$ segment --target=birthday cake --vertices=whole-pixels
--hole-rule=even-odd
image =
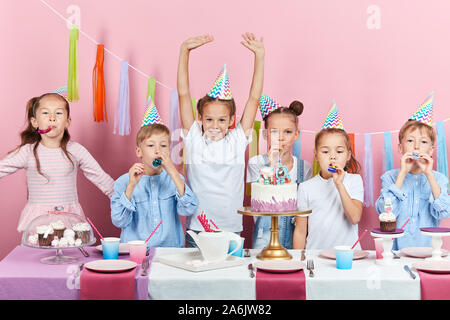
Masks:
[[[297,211],[297,184],[292,182],[285,166],[279,166],[274,168],[270,167],[263,167],[260,171],[260,177],[257,182],[251,183],[251,210],[257,212],[282,212]]]

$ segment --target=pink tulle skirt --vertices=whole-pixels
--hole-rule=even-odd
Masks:
[[[17,229],[20,232],[24,231],[32,220],[41,215],[47,214],[55,209],[55,205],[45,205],[33,203],[27,203],[23,210],[22,210]],[[79,202],[71,202],[73,203],[61,204],[57,205],[64,207],[63,211],[71,213],[77,214],[85,218],[84,213]]]

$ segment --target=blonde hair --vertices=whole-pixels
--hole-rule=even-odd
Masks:
[[[136,138],[136,145],[138,146],[145,140],[152,136],[153,134],[158,133],[162,133],[167,134],[167,135],[169,139],[169,144],[171,141],[171,134],[169,128],[162,124],[153,124],[142,126],[138,132]]]
[[[424,130],[430,139],[432,143],[432,145],[434,145],[436,138],[436,134],[433,128],[433,127],[430,126],[422,122],[415,120],[408,120],[401,128],[398,135],[399,139],[399,143],[401,143],[406,134],[409,130],[413,131],[417,129],[420,131]]]

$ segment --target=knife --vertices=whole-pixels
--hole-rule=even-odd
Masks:
[[[408,265],[404,265],[404,270],[406,270],[408,272],[412,279],[415,279],[416,277],[416,276],[411,270]]]
[[[79,247],[79,249],[81,252],[85,257],[89,257],[89,255],[87,251],[82,247]]]

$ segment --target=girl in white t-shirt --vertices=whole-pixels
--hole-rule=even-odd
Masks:
[[[339,245],[353,245],[358,237],[358,224],[362,215],[364,192],[362,179],[359,174],[353,174],[348,172],[359,172],[360,165],[353,156],[349,137],[343,129],[330,128],[321,130],[316,136],[314,155],[320,167],[320,172],[313,178],[300,184],[298,191],[298,204],[300,210],[313,210],[309,217],[296,217],[296,226],[294,232],[294,240],[293,245],[294,249],[329,249]],[[335,166],[337,172],[333,173],[328,170],[331,165]],[[360,249],[359,242],[356,248]]]
[[[183,42],[180,49],[177,86],[181,118],[187,179],[187,183],[198,198],[199,204],[197,213],[186,218],[186,229],[198,232],[204,230],[196,217],[204,211],[208,219],[212,220],[220,229],[238,233],[242,231],[242,216],[236,211],[243,206],[245,162],[245,150],[251,140],[251,133],[263,87],[264,61],[265,50],[262,37],[259,41],[252,33],[245,33],[241,44],[254,53],[254,72],[249,96],[241,119],[234,129],[236,106],[229,87],[229,78],[225,65],[212,90],[197,102],[197,108],[198,120],[194,116],[189,87],[188,64],[190,51],[213,40],[212,36],[208,35],[191,38]],[[186,247],[196,246],[188,234],[186,240]]]
[[[293,181],[299,183],[312,177],[312,168],[309,163],[296,157],[292,153],[293,145],[299,136],[298,117],[303,113],[303,104],[298,101],[293,101],[288,108],[279,106],[275,103],[271,103],[271,108],[265,108],[262,102],[260,106],[264,122],[265,134],[267,138],[267,149],[269,150],[267,154],[254,156],[249,161],[247,167],[247,183],[256,182],[260,176],[260,169],[266,166],[273,166],[278,163],[278,156],[282,164],[288,168],[289,175]],[[270,239],[271,217],[256,217],[252,239],[252,247],[260,249],[268,245]],[[292,249],[292,242],[294,226],[292,217],[279,217],[279,238],[282,245],[288,249]],[[265,110],[272,110],[276,109],[269,113]]]

